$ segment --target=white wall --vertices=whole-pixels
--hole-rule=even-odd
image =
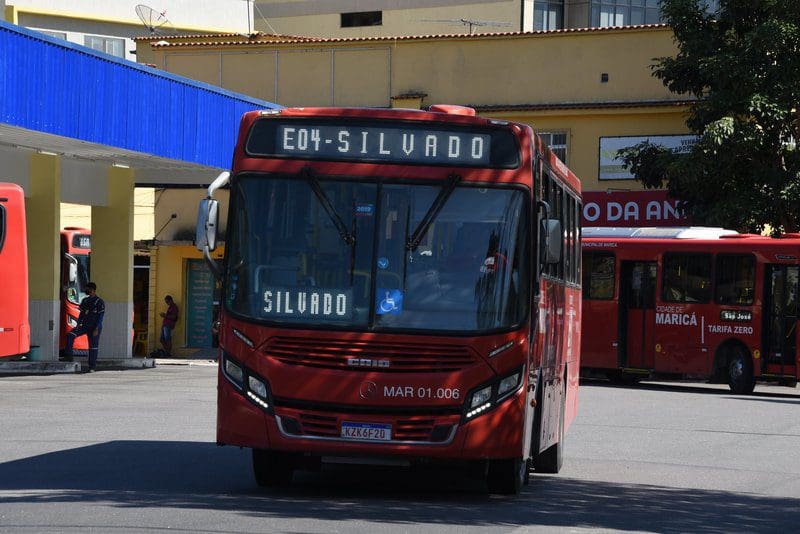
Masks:
[[[165,21],[157,30],[157,34],[169,35],[201,33],[248,33],[254,29],[251,1],[245,0],[23,0],[5,0],[6,4],[15,8],[19,25],[34,30],[52,32],[72,43],[88,46],[86,35],[112,39],[123,39],[124,43],[117,42],[117,51],[103,50],[136,62],[134,38],[152,35],[136,12],[136,5],[143,4],[162,14]],[[156,13],[147,19],[153,26],[163,21]]]
[[[252,22],[252,4],[245,0],[70,0],[4,0],[6,4],[15,6],[20,12],[30,10],[55,14],[68,15],[80,18],[92,18],[132,24],[141,24],[135,12],[135,5],[144,4],[160,12],[164,12],[167,19],[178,29],[192,29],[221,32],[246,32],[248,16]]]

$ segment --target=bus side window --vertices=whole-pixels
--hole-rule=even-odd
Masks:
[[[720,304],[752,305],[755,285],[755,258],[749,254],[743,255],[718,255],[716,262],[716,280],[715,301]]]
[[[707,254],[676,254],[665,254],[663,262],[662,293],[662,300],[670,302],[709,302],[711,295],[711,256]]]
[[[604,300],[612,299],[614,295],[615,275],[615,258],[612,253],[604,252],[586,252],[583,256],[584,269],[582,274],[583,298],[587,299]]]

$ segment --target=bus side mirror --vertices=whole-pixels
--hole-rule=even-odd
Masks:
[[[77,264],[75,263],[70,263],[69,266],[69,270],[68,277],[69,283],[75,283],[77,279]]]
[[[550,264],[557,263],[561,260],[562,236],[562,231],[561,222],[556,219],[542,219],[541,224],[540,235],[541,257],[542,264]]]
[[[195,241],[197,249],[203,251],[205,250],[212,251],[216,248],[217,236],[217,228],[219,208],[219,204],[217,200],[207,198],[200,201],[197,220]]]

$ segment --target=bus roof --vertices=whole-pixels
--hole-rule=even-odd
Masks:
[[[690,227],[583,227],[582,232],[582,238],[630,238],[671,239],[717,239],[722,236],[739,234],[736,231],[717,227],[688,226]]]

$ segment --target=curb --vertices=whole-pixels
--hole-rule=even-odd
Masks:
[[[81,364],[77,362],[45,361],[5,361],[0,363],[0,375],[33,374],[59,374],[78,373],[81,368]]]
[[[157,366],[167,365],[186,366],[216,366],[218,361],[211,359],[194,359],[156,358],[155,361]]]

